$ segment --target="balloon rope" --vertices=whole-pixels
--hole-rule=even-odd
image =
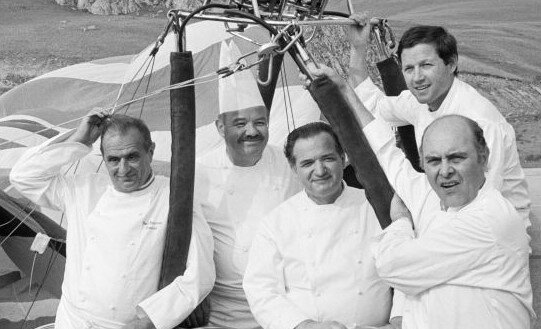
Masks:
[[[5,241],[13,235],[18,228],[26,221],[35,210],[37,206],[34,206],[32,210],[26,215],[14,229],[0,242],[0,248],[4,243]]]
[[[117,105],[116,107],[114,106],[104,109],[112,114],[113,114],[113,110],[123,107],[150,97],[158,95],[166,91],[183,88],[196,85],[201,84],[212,82],[218,80],[219,78],[210,79],[202,82],[193,82],[199,79],[205,79],[216,74],[214,73],[181,83],[175,84],[160,88],[150,93],[137,98]],[[51,126],[43,129],[21,136],[17,138],[7,140],[4,142],[0,143],[0,147],[18,141],[22,140],[27,138],[47,131],[54,130]],[[71,123],[77,122],[87,116],[87,114],[55,125],[57,127],[61,127],[67,125]]]
[[[154,56],[148,56],[136,72],[132,77],[128,83],[128,84],[134,81],[134,80],[145,65],[148,60]],[[117,96],[117,97],[113,105],[113,109],[115,108],[120,98],[124,92],[124,86],[126,85],[123,81],[120,87]]]
[[[249,69],[254,66],[259,64],[263,59],[261,59],[249,65],[240,64],[239,60],[245,57],[253,53],[241,56],[240,59],[228,66],[221,68],[214,72],[198,77],[178,83],[166,86],[158,89],[134,99],[125,102],[117,105],[116,103],[109,107],[104,109],[112,115],[118,109],[160,94],[166,91],[199,85],[213,82],[226,77],[237,72]],[[39,134],[46,131],[55,130],[52,128],[45,128],[14,139],[10,139],[0,143],[0,148],[5,145]],[[55,125],[57,127],[61,127],[70,123],[76,122],[88,115],[87,114]]]

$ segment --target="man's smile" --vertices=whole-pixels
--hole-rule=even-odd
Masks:
[[[452,181],[442,182],[440,185],[444,190],[449,191],[454,190],[452,189],[460,184],[458,181],[454,180]]]

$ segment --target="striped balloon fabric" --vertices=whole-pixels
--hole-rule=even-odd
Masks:
[[[109,58],[71,66],[40,76],[0,96],[0,112],[3,117],[0,122],[0,150],[19,148],[38,144],[65,129],[76,127],[79,119],[95,107],[107,108],[142,96],[169,84],[170,76],[169,55],[176,47],[175,36],[169,34],[152,62],[149,55],[155,45],[150,45],[138,55]],[[204,21],[187,26],[186,49],[193,52],[195,77],[208,77],[196,82],[197,155],[202,155],[222,142],[213,124],[218,112],[218,82],[216,72],[218,66],[221,41],[231,39],[238,45],[243,55],[257,50],[258,46],[226,32],[223,23]],[[298,70],[291,59],[287,57],[278,83],[271,110],[269,143],[281,146],[288,132],[296,126],[320,119],[320,113],[308,92],[303,89],[298,80]],[[170,130],[168,91],[116,110],[116,112],[141,117],[156,135],[159,147],[155,158],[161,161],[169,161],[169,142],[161,133]],[[243,34],[257,42],[264,43],[269,41],[268,31],[258,27],[251,27]],[[0,165],[2,169],[9,168],[16,157],[10,157],[7,163],[0,153]],[[248,64],[257,61],[257,56],[247,57]],[[43,132],[43,128],[53,125],[54,129]]]
[[[143,96],[170,84],[169,56],[176,48],[176,37],[170,33],[154,58],[149,56],[154,46],[150,45],[137,55],[113,57],[75,65],[51,72],[27,82],[0,96],[0,185],[10,196],[21,198],[9,185],[8,178],[10,169],[27,148],[38,145],[59,134],[76,127],[82,117],[96,107],[109,108]],[[47,254],[35,256],[27,249],[31,242],[30,238],[17,237],[6,239],[0,235],[1,241],[5,241],[0,248],[5,250],[22,272],[22,279],[0,290],[0,328],[20,328],[24,318],[28,316],[26,328],[34,328],[53,319],[60,291],[63,257],[58,257],[59,268],[53,268],[45,286],[37,297],[35,295],[51,259]],[[243,55],[256,51],[260,47],[251,42],[227,33],[223,23],[203,21],[188,25],[186,35],[186,49],[193,53],[195,71],[196,109],[196,155],[200,156],[220,145],[223,141],[217,132],[214,123],[219,111],[218,88],[218,77],[220,45],[223,40],[233,39]],[[278,82],[271,110],[269,143],[282,146],[288,132],[300,125],[320,119],[320,112],[308,92],[303,89],[297,77],[298,71],[292,60],[286,56]],[[115,113],[123,113],[143,119],[150,126],[156,146],[153,163],[155,172],[164,175],[169,174],[170,146],[169,92],[164,92],[126,106],[115,108]],[[66,168],[66,173],[79,173],[103,171],[98,141],[92,153],[80,162]],[[247,29],[244,35],[259,43],[269,42],[270,38],[266,30],[255,26]],[[61,224],[61,214],[48,209],[38,209]],[[247,57],[246,64],[255,63],[258,59],[257,55]],[[33,267],[34,284],[30,286],[29,277]],[[10,218],[0,218],[0,224]],[[256,68],[252,68],[252,73],[257,76]]]
[[[79,119],[96,107],[107,108],[138,98],[169,85],[170,76],[169,55],[176,47],[174,34],[169,34],[153,60],[149,55],[155,45],[150,45],[137,55],[108,58],[71,66],[42,75],[15,88],[0,97],[0,160],[0,188],[8,188],[7,176],[10,169],[27,147],[35,146],[60,133],[77,126]],[[219,110],[218,89],[218,69],[220,45],[223,40],[233,39],[244,56],[258,49],[257,45],[226,32],[223,23],[204,21],[187,26],[186,48],[193,53],[195,71],[196,83],[196,124],[197,128],[196,151],[198,157],[224,142],[217,132],[214,123]],[[300,85],[296,66],[290,58],[286,56],[278,82],[271,111],[269,144],[282,146],[289,131],[297,126],[320,119],[319,109],[307,91]],[[116,113],[123,113],[142,118],[150,127],[157,146],[154,156],[155,168],[158,173],[167,175],[170,158],[170,145],[169,92],[164,92],[126,106],[115,109]],[[100,163],[99,143],[96,143],[92,154],[70,170],[80,172],[97,171]],[[264,43],[270,40],[267,30],[254,26],[242,33],[255,42]],[[250,56],[246,59],[249,64],[258,60],[257,56]],[[256,77],[255,66],[253,72]]]

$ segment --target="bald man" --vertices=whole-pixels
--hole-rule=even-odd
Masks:
[[[417,145],[421,145],[421,138],[428,125],[439,117],[454,114],[465,116],[475,121],[482,127],[486,141],[491,151],[488,161],[487,179],[513,204],[523,219],[525,227],[529,227],[530,200],[525,176],[519,160],[514,129],[491,102],[471,86],[458,78],[458,59],[457,42],[453,35],[441,26],[429,26],[424,25],[413,27],[404,32],[399,44],[397,52],[408,89],[397,96],[386,96],[369,78],[365,60],[370,28],[352,27],[351,40],[352,48],[350,81],[356,86],[355,90],[360,99],[370,111],[394,126],[414,125]]]

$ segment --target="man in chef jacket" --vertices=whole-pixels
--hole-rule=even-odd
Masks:
[[[266,329],[335,329],[386,328],[399,328],[400,318],[398,307],[391,312],[393,295],[390,286],[378,277],[370,247],[374,235],[381,232],[378,220],[363,191],[346,185],[342,180],[345,163],[345,154],[336,135],[327,123],[319,122],[305,125],[294,130],[289,134],[285,148],[285,154],[293,171],[303,185],[304,189],[274,209],[262,222],[254,239],[244,280],[244,288],[253,313],[257,321]]]
[[[457,77],[458,71],[458,57],[457,42],[454,36],[441,26],[433,26],[421,25],[410,28],[402,35],[397,52],[408,89],[397,96],[387,96],[370,80],[366,63],[367,48],[372,24],[366,24],[361,17],[354,15],[360,24],[350,28],[351,51],[350,70],[350,82],[366,108],[393,126],[402,126],[410,124],[414,126],[417,145],[421,145],[421,138],[428,125],[439,117],[454,114],[465,116],[477,122],[484,131],[484,136],[490,149],[487,178],[514,206],[522,217],[526,228],[531,225],[529,217],[531,203],[524,173],[519,160],[514,129],[491,102],[474,88]]]
[[[39,205],[58,209],[64,211],[68,226],[66,243],[67,255],[61,298],[56,317],[55,329],[93,328],[124,329],[173,328],[186,318],[211,290],[216,275],[212,259],[213,243],[211,231],[202,217],[200,207],[194,203],[192,236],[185,273],[164,288],[157,290],[167,226],[169,193],[169,179],[152,174],[151,164],[154,148],[148,128],[141,120],[118,114],[110,116],[103,110],[85,116],[75,131],[60,136],[28,151],[11,170],[10,180],[20,193]],[[109,174],[64,175],[65,167],[91,153],[92,145],[100,135],[103,160]]]
[[[275,207],[283,201],[300,190],[300,186],[291,173],[287,162],[279,148],[267,145],[268,137],[269,111],[265,106],[252,73],[248,70],[239,72],[220,80],[219,89],[220,113],[216,121],[217,130],[224,140],[224,145],[198,159],[196,167],[196,198],[201,201],[203,214],[213,233],[215,245],[214,257],[216,269],[216,283],[209,297],[210,303],[210,315],[209,326],[215,328],[252,329],[260,327],[253,317],[242,287],[242,281],[252,240],[262,218]],[[241,54],[234,42],[228,43],[224,41],[221,46],[220,67],[235,63]]]
[[[429,125],[425,131],[420,148],[421,162],[425,173],[418,173],[395,146],[392,133],[387,124],[374,118],[355,95],[353,89],[329,67],[312,68],[311,72],[314,77],[327,77],[336,83],[354,109],[361,127],[397,195],[391,204],[392,224],[385,229],[374,249],[377,270],[380,277],[395,288],[406,294],[403,310],[403,327],[407,329],[441,328],[446,329],[507,328],[530,329],[530,317],[535,316],[532,306],[532,291],[529,273],[529,240],[521,217],[512,204],[492,184],[485,176],[490,151],[484,138],[482,128],[473,119],[458,115],[442,116]]]

